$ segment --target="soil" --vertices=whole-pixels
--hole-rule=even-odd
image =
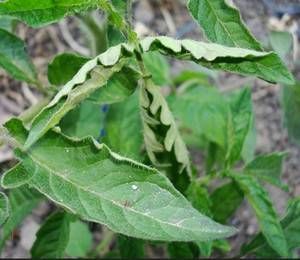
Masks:
[[[289,197],[300,196],[300,149],[289,140],[286,130],[283,125],[280,101],[281,96],[280,85],[271,85],[260,80],[248,80],[252,88],[254,107],[256,118],[257,140],[257,154],[281,151],[288,151],[288,156],[285,162],[283,180],[290,188],[290,192],[286,193],[274,187],[267,186],[278,213],[283,214]],[[162,0],[140,0],[135,3],[134,14],[134,25],[140,35],[170,35],[180,38],[191,38],[205,40],[202,34],[181,3],[186,1]],[[65,27],[61,25],[55,24],[42,29],[31,29],[23,25],[18,27],[18,35],[28,43],[28,50],[35,64],[39,70],[39,74],[42,81],[47,85],[47,63],[58,53],[72,50],[72,44],[63,32]],[[4,72],[0,71],[0,124],[4,123],[9,117],[18,115],[31,105],[37,102],[40,97],[34,88],[25,84],[10,79]],[[44,217],[53,209],[53,205],[43,203],[23,223],[17,231],[19,239],[9,240],[6,247],[1,257],[28,257],[30,248],[34,240],[34,235]],[[240,10],[243,18],[255,36],[264,43],[269,31],[268,25],[272,15],[276,14],[273,9],[267,8],[261,0],[241,1],[234,1]],[[246,241],[257,232],[258,226],[254,214],[247,203],[243,203],[230,223],[241,231],[230,240],[233,248],[231,256],[237,255],[241,243]],[[239,77],[220,72],[220,89],[243,87],[244,80]],[[3,172],[14,163],[12,152],[8,147],[0,147],[0,172]],[[76,27],[76,20],[68,18],[66,26],[76,40],[80,35]],[[176,73],[183,67],[175,63],[172,69],[172,73]],[[95,231],[95,239],[99,240],[101,236],[100,229],[93,227]],[[282,4],[299,3],[299,1],[278,1]],[[198,154],[194,153],[195,161],[202,163],[199,157],[197,161]],[[272,7],[276,9],[276,1],[268,1],[275,3]],[[295,23],[299,24],[299,20],[294,18]],[[297,69],[294,74],[299,74]]]

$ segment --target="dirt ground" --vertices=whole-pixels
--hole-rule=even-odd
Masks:
[[[257,140],[257,153],[266,153],[278,151],[287,151],[289,155],[285,162],[283,179],[290,187],[290,194],[273,187],[267,187],[278,211],[281,213],[285,210],[287,201],[290,196],[300,196],[300,148],[289,141],[286,129],[283,126],[280,102],[280,86],[268,84],[260,80],[246,80],[253,90],[253,99],[256,118]],[[203,39],[201,32],[181,4],[173,0],[166,1],[140,0],[135,4],[134,21],[135,26],[140,35],[155,34],[166,34],[181,38],[187,37],[197,39]],[[46,73],[47,63],[58,53],[65,51],[71,51],[75,49],[80,52],[86,51],[82,46],[82,41],[78,47],[76,43],[68,33],[72,34],[74,39],[78,39],[79,35],[74,19],[67,19],[66,23],[55,24],[43,29],[30,29],[23,25],[18,27],[18,35],[28,43],[30,54],[39,71],[40,78],[43,82],[47,82]],[[37,102],[39,97],[35,90],[26,84],[11,80],[4,72],[0,71],[0,125],[12,116],[20,114],[24,109]],[[300,4],[300,1],[274,1],[274,7],[266,7],[261,0],[240,0],[234,1],[239,8],[246,23],[257,38],[264,42],[269,30],[270,17],[276,14],[276,5],[287,6],[292,3]],[[27,257],[29,251],[42,218],[50,211],[52,206],[44,203],[30,216],[25,220],[18,231],[20,239],[15,242],[9,241],[6,249],[3,253],[2,257]],[[245,202],[230,223],[241,230],[231,241],[234,249],[232,255],[237,253],[241,243],[245,241],[259,229],[252,211]],[[221,88],[235,88],[243,85],[243,80],[238,77],[220,73]],[[7,148],[0,148],[0,173],[14,163],[11,150]],[[178,72],[177,65],[172,69],[173,73]],[[300,20],[295,19],[298,25]],[[96,236],[101,236],[97,233],[96,231]]]

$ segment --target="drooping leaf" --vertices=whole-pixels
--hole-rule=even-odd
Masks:
[[[143,55],[143,61],[147,70],[151,73],[153,81],[156,85],[161,86],[169,84],[171,79],[170,78],[170,67],[164,56],[163,56],[158,52],[148,52]]]
[[[153,164],[159,167],[169,167],[177,163],[179,167],[178,173],[185,171],[190,175],[191,173],[191,167],[188,152],[186,146],[181,137],[175,121],[166,101],[159,88],[154,85],[152,81],[148,79],[140,90],[140,96],[141,112],[144,130],[144,140],[147,152]],[[176,162],[172,163],[168,157],[172,155],[175,157]],[[163,152],[168,156],[162,156]]]
[[[211,204],[212,202],[211,210],[215,220],[221,223],[226,223],[228,220],[234,213],[241,204],[243,202],[243,198],[244,198],[243,194],[239,188],[234,182],[230,182],[215,189],[211,195]]]
[[[122,69],[126,61],[127,60],[121,57],[126,57],[133,48],[126,44],[122,44],[111,48],[104,53],[91,60],[84,64],[78,72],[57,94],[53,99],[35,118],[32,124],[31,130],[26,143],[25,147],[29,147],[46,133],[50,129],[59,123],[59,122],[66,113],[73,109],[82,101],[87,98],[98,89],[105,86],[110,78],[116,73],[122,73]]]
[[[270,200],[267,192],[264,188],[256,179],[251,176],[247,175],[234,173],[230,175],[237,183],[242,190],[245,196],[254,210],[255,211],[260,228],[269,246],[273,248],[280,256],[287,257],[289,256],[288,246],[287,241],[277,215]]]
[[[24,185],[23,187],[11,190],[8,197],[9,201],[10,209],[10,215],[8,219],[2,228],[1,238],[0,243],[0,249],[2,249],[6,241],[9,237],[13,231],[22,221],[37,205],[41,200],[41,195],[35,191],[30,189]]]
[[[243,89],[231,93],[227,96],[227,100],[229,104],[231,113],[228,117],[227,128],[227,145],[226,160],[231,166],[235,162],[241,158],[243,149],[247,135],[252,130],[251,126],[251,122],[254,118],[252,107],[251,90],[248,88],[243,88]]]
[[[211,87],[197,86],[197,87],[189,89],[186,92],[179,96],[174,97],[171,103],[171,108],[174,113],[175,117],[179,119],[182,125],[190,129],[199,136],[202,135],[208,140],[216,143],[225,149],[226,139],[227,115],[229,108],[227,104],[216,88]]]
[[[142,40],[141,43],[142,47],[145,52],[159,50],[164,54],[185,60],[191,60],[202,65],[210,68],[219,69],[244,75],[252,75],[263,79],[267,81],[288,84],[293,84],[294,80],[292,75],[277,55],[273,52],[260,52],[246,49],[227,47],[213,43],[206,43],[189,40],[177,40],[164,36],[158,37],[148,37]]]
[[[88,138],[77,140],[70,139],[54,131],[50,131],[39,141],[25,152],[22,148],[28,133],[19,120],[13,119],[5,125],[11,136],[23,151],[17,148],[16,153],[27,172],[33,173],[27,183],[33,187],[53,201],[86,220],[104,224],[115,232],[134,237],[144,239],[168,241],[197,241],[221,238],[232,235],[235,231],[233,228],[220,225],[195,210],[187,200],[175,189],[166,176],[151,168],[111,152],[105,145],[97,143],[94,139]],[[3,176],[2,183],[8,183],[4,180],[9,177],[9,173]]]
[[[202,27],[205,34],[210,41],[232,47],[237,47],[256,50],[261,51],[262,49],[259,43],[251,34],[247,28],[242,21],[238,10],[227,0],[188,0],[188,7],[190,12],[194,18],[200,25]]]
[[[56,22],[68,15],[80,12],[97,6],[97,0],[62,0],[58,1],[46,0],[41,1],[37,0],[28,0],[25,2],[21,0],[9,0],[4,2],[0,3],[0,14],[7,15],[15,17],[31,26],[36,27],[47,25],[51,23]]]
[[[124,156],[135,159],[141,161],[141,152],[143,141],[142,124],[138,107],[138,93],[136,93],[130,97],[126,100],[120,103],[114,104],[110,106],[105,125],[105,129],[106,135],[103,139],[103,142],[107,144],[112,150]]]
[[[285,153],[272,153],[274,154],[262,155],[257,157],[252,161],[247,164],[244,168],[244,173],[250,175],[255,176],[259,179],[266,181],[281,188],[285,190],[289,190],[288,189],[287,185],[283,184],[280,179],[282,171],[282,167],[283,161],[287,154]]]
[[[58,212],[53,214],[48,218],[46,220],[42,225],[38,231],[36,235],[36,239],[31,249],[31,254],[33,258],[46,259],[54,258],[54,259],[63,257],[64,253],[69,241],[70,229],[70,216],[65,212]]]
[[[92,136],[96,139],[99,138],[101,130],[104,126],[104,122],[105,120],[106,114],[103,110],[100,105],[95,104],[87,100],[85,100],[76,108],[68,113],[61,121],[59,125],[61,129],[62,133],[63,133],[71,137],[75,137],[80,138],[88,136]]]
[[[0,192],[0,224],[1,228],[2,226],[5,222],[9,216],[9,202],[7,197],[4,193]]]
[[[300,86],[299,82],[293,86],[287,86],[283,88],[282,103],[284,114],[284,123],[288,131],[288,135],[291,140],[295,142],[299,147],[300,145],[300,121],[297,116],[300,111]]]
[[[134,93],[138,85],[138,81],[140,78],[140,74],[135,70],[130,67],[125,66],[119,73],[117,73],[110,78],[106,86],[95,91],[88,99],[93,102],[97,104],[111,104],[120,102],[124,100]]]
[[[82,258],[86,257],[88,252],[91,250],[92,244],[92,235],[90,231],[89,230],[88,225],[78,220],[70,223],[70,228],[69,241],[65,251],[66,251],[66,254],[70,257],[78,257]]]
[[[0,46],[0,67],[4,69],[13,77],[19,80],[28,82],[29,83],[36,83],[37,79],[36,72],[32,64],[28,55],[25,50],[25,46],[23,41],[19,38],[13,34],[5,30],[0,28],[0,39],[1,37]]]
[[[90,60],[90,58],[85,57],[81,56],[71,53],[63,53],[58,55],[57,55],[53,60],[48,66],[48,79],[51,84],[56,85],[63,85],[67,83],[67,82],[71,80],[84,64]]]
[[[299,237],[300,231],[300,198],[296,198],[291,200],[288,207],[286,216],[281,220],[281,224],[285,234],[288,244],[289,250],[291,251],[295,249],[300,248],[300,235]],[[250,243],[243,245],[241,251],[241,255],[255,255],[259,257],[264,257],[269,258],[276,257],[280,258],[277,252],[268,245],[263,235],[260,232]]]
[[[133,238],[122,235],[118,235],[117,240],[117,245],[120,253],[120,257],[123,259],[141,259],[145,257],[145,241],[143,240]]]

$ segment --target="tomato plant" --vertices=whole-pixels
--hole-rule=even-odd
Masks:
[[[10,0],[0,3],[0,15],[14,21],[21,21],[32,27],[46,26],[74,14],[89,30],[90,44],[94,58],[65,53],[56,56],[48,68],[48,79],[51,86],[45,87],[38,79],[36,70],[24,48],[24,42],[6,28],[0,29],[0,66],[16,79],[35,85],[45,98],[16,118],[9,119],[1,129],[1,142],[12,146],[18,163],[2,175],[1,186],[6,191],[1,193],[0,208],[0,221],[2,225],[1,248],[16,227],[41,201],[49,200],[57,206],[56,211],[47,218],[38,231],[31,252],[32,258],[45,258],[114,256],[125,258],[146,257],[145,246],[160,246],[166,248],[170,257],[196,258],[200,256],[208,257],[215,251],[225,252],[231,249],[227,239],[235,235],[238,230],[227,223],[245,198],[255,211],[260,231],[252,240],[242,246],[240,256],[249,255],[276,257],[290,257],[299,246],[300,199],[296,197],[290,201],[285,218],[280,219],[262,183],[266,182],[287,191],[288,187],[280,179],[283,161],[287,154],[283,152],[255,156],[255,122],[252,106],[251,89],[247,87],[223,94],[215,88],[206,74],[186,70],[175,79],[170,76],[168,63],[164,56],[179,60],[193,62],[207,68],[256,77],[271,83],[294,85],[293,76],[275,52],[266,52],[242,22],[239,11],[226,0],[188,0],[187,7],[190,13],[203,30],[209,42],[204,42],[160,36],[138,37],[131,24],[132,1],[84,0],[39,1],[35,0]],[[199,176],[188,152],[192,146],[205,151],[205,175]],[[92,238],[86,222],[102,224],[103,229],[101,242],[95,249],[91,248]],[[93,20],[92,9],[105,14],[105,21],[99,25]],[[165,96],[161,90],[169,85],[169,94]],[[114,238],[117,243],[108,250],[107,246]]]

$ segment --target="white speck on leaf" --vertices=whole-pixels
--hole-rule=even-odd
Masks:
[[[133,185],[131,186],[134,191],[138,190],[138,186],[137,185]]]

